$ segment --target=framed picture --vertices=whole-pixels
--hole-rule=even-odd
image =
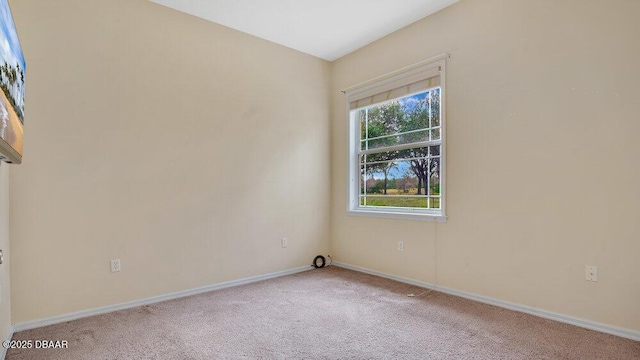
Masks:
[[[22,160],[23,148],[25,79],[26,66],[8,2],[8,0],[0,0],[0,122],[0,159],[7,162],[19,164]]]

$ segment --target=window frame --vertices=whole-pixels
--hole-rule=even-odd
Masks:
[[[354,216],[445,222],[447,218],[446,213],[446,74],[446,60],[450,55],[443,54],[438,56],[398,70],[354,86],[344,90],[346,102],[348,159],[347,164],[347,214]],[[362,97],[366,94],[381,93],[392,88],[406,86],[417,81],[427,79],[433,76],[434,69],[439,69],[440,82],[440,114],[440,210],[431,209],[360,206],[360,163],[359,158],[360,140],[360,125],[355,112],[351,110],[351,102]],[[426,91],[434,88],[427,88],[419,91]]]

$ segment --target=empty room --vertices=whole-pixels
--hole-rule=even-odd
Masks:
[[[186,0],[0,0],[0,315],[1,359],[640,359],[640,0]]]

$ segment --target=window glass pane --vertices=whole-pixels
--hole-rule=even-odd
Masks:
[[[364,150],[431,140],[440,140],[439,104],[440,100],[440,88],[431,90],[368,107],[357,111],[357,118],[360,124],[360,149]]]
[[[359,157],[360,163],[360,206],[426,207],[439,209],[440,199],[426,199],[431,196],[440,197],[440,186],[440,157],[441,149],[440,145],[432,146],[396,151],[390,151],[371,154],[364,154]],[[391,198],[403,198],[395,201]]]
[[[359,138],[361,139],[361,144],[361,150],[366,150],[366,142],[362,140],[362,139],[366,139],[367,129],[367,113],[365,109],[364,109],[357,111],[357,118],[358,122],[360,125],[360,134]]]
[[[378,153],[365,154],[359,155],[359,161],[360,165],[367,165],[367,167],[375,166],[379,168],[381,166],[379,162],[389,162],[408,161],[426,159],[429,155],[427,147],[420,147],[418,148],[414,148],[402,150],[388,151],[382,151]],[[439,148],[439,145],[435,147]],[[368,169],[370,172],[372,169]]]
[[[418,157],[402,157],[398,156],[399,152],[393,152],[399,157],[393,158],[389,158],[387,153],[361,156],[360,169],[360,178],[363,189],[366,185],[367,193],[384,193],[386,179],[386,190],[395,190],[386,192],[390,194],[427,195],[428,193],[429,184],[434,185],[439,181],[440,173],[440,158]]]
[[[431,180],[431,182],[429,186],[429,195],[434,195],[436,196],[440,195],[440,184],[437,178],[432,177]]]
[[[428,166],[429,166],[429,195],[441,195],[440,188],[440,173],[441,175],[440,166],[440,157],[436,158],[430,158]]]
[[[366,184],[366,194],[405,195],[425,195],[422,186],[419,192],[417,186],[423,182],[419,179],[416,165],[426,160],[400,160],[396,161],[382,161],[374,163],[361,164],[361,184]]]
[[[440,158],[428,158],[428,147],[399,151],[360,155],[360,206],[384,206],[420,208],[425,208],[429,205],[438,208],[440,200],[427,199],[427,196],[440,196]]]
[[[440,130],[441,129],[437,128],[429,131],[431,131],[431,140],[440,140]]]
[[[366,196],[366,206],[387,207],[422,208],[427,208],[428,199],[424,197],[396,196]],[[363,196],[361,199],[361,206],[365,206],[365,200]]]
[[[438,140],[439,138],[439,130],[435,130],[421,129],[422,130],[417,130],[407,133],[402,133],[375,139],[372,139],[361,141],[361,150],[373,149],[396,145],[400,145],[430,140],[429,132],[438,131]]]
[[[430,120],[431,120],[430,124],[431,128],[440,126],[440,88],[435,88],[437,89],[433,89],[429,95],[430,115]]]

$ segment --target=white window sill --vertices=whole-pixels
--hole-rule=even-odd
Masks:
[[[429,214],[425,213],[403,212],[378,211],[372,210],[347,210],[347,215],[352,216],[382,218],[397,219],[406,220],[429,221],[444,223],[447,221],[447,217],[443,215]]]

